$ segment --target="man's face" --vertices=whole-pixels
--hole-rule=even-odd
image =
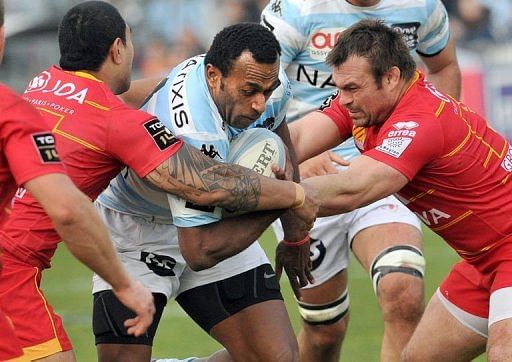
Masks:
[[[343,64],[333,69],[333,79],[340,93],[340,104],[347,108],[355,126],[368,127],[383,122],[394,107],[394,96],[388,82],[384,79],[380,87],[374,78],[369,63],[366,58],[355,56],[351,56]]]
[[[249,51],[245,51],[234,62],[231,70],[227,76],[223,77],[220,71],[208,63],[207,68],[207,78],[212,94],[214,100],[224,121],[230,125],[237,128],[245,128],[256,121],[264,111],[266,102],[274,91],[280,84],[279,77],[279,57],[274,64],[265,64],[256,62]]]

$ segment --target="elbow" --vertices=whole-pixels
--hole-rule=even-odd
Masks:
[[[204,242],[197,242],[193,248],[186,248],[182,249],[182,255],[186,262],[189,267],[195,272],[211,268],[221,261],[215,257],[215,252],[211,250],[206,246]]]

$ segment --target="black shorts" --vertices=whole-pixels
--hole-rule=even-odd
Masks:
[[[137,337],[127,334],[127,330],[124,326],[124,320],[135,317],[135,313],[123,305],[117,298],[111,290],[105,290],[94,294],[93,315],[93,329],[96,344],[139,344],[152,346],[154,337],[165,306],[167,302],[166,295],[159,293],[153,293],[155,306],[156,309],[153,322],[144,335]]]
[[[283,300],[280,290],[279,282],[270,264],[265,264],[253,269],[223,280],[203,285],[186,291],[178,295],[176,300],[191,318],[204,330],[208,333],[215,325],[242,310],[250,306],[269,300]]]

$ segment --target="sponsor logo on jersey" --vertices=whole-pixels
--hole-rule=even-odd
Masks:
[[[329,107],[331,107],[330,106],[332,102],[337,96],[339,92],[340,91],[337,91],[333,93],[328,97],[327,97],[319,108],[319,111],[322,111]]]
[[[55,163],[60,162],[60,160],[55,147],[55,140],[53,134],[49,133],[42,133],[32,134],[32,138],[35,146],[38,152],[43,163]]]
[[[146,130],[153,139],[158,148],[162,151],[166,149],[170,146],[179,141],[178,140],[165,125],[156,118],[151,120],[144,123],[143,125]]]
[[[273,12],[278,15],[281,16],[282,16],[282,13],[281,0],[274,0],[271,4],[270,6],[272,11]]]
[[[312,270],[315,270],[320,266],[326,255],[326,248],[322,240],[321,239],[317,239],[311,238],[310,241],[310,258],[312,262]]]
[[[415,128],[419,126],[419,124],[413,121],[402,121],[394,124],[393,127],[398,130],[404,130],[402,129],[410,130]]]
[[[173,269],[176,265],[176,260],[169,256],[155,254],[150,252],[146,252],[142,251],[141,253],[140,260],[146,264],[148,268],[156,274],[160,276],[174,276],[176,275]]]
[[[298,65],[297,70],[296,81],[301,82],[306,82],[315,87],[321,88],[330,87],[337,87],[332,80],[332,74],[330,73],[320,72],[314,68],[302,65]]]
[[[173,80],[171,87],[170,99],[170,105],[172,110],[173,118],[176,127],[181,128],[189,124],[189,116],[185,102],[184,93],[184,83],[187,75],[193,68],[191,67],[199,62],[195,59],[190,59],[180,70],[180,71]]]
[[[512,172],[512,146],[509,145],[509,148],[507,153],[505,156],[504,160],[502,161],[501,166],[504,170],[508,172]]]
[[[310,38],[309,42],[310,46],[310,58],[317,60],[325,60],[327,55],[334,47],[342,31],[346,29],[343,28],[325,28],[314,31]]]
[[[214,145],[211,145],[207,146],[206,144],[202,144],[200,151],[205,155],[213,159],[218,156],[221,160],[222,158],[219,152],[215,149]]]
[[[88,88],[78,89],[74,83],[70,82],[64,82],[59,79],[54,84],[49,86],[49,81],[51,80],[51,76],[49,72],[45,71],[33,78],[25,92],[26,93],[40,91],[43,93],[51,93],[56,96],[63,97],[68,100],[72,100],[78,102],[79,104],[83,104],[86,98]]]
[[[441,219],[450,219],[451,215],[444,212],[435,208],[431,208],[433,209],[417,212],[413,212],[428,226],[434,226],[439,224]]]
[[[27,88],[25,92],[26,93],[36,91],[38,91],[46,88],[51,77],[50,73],[46,71],[44,71],[32,79]]]
[[[409,49],[412,50],[416,48],[418,43],[418,29],[421,23],[417,22],[410,22],[408,23],[391,24],[391,27],[401,34],[402,34],[405,42]]]
[[[387,138],[383,140],[382,144],[377,147],[376,146],[376,150],[380,151],[398,159],[407,148],[412,141],[412,138],[408,137],[390,137],[392,138]]]

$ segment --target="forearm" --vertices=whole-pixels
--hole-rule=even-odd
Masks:
[[[195,228],[178,228],[178,232],[180,247],[183,256],[191,268],[196,271],[209,268],[226,259],[241,252],[251,245],[268,227],[275,219],[279,217],[283,210],[277,210],[273,211],[257,212],[236,217],[223,219],[219,222]]]
[[[359,197],[363,192],[360,190],[351,186],[353,184],[348,177],[340,174],[331,174],[333,175],[328,175],[313,177],[304,180],[303,183],[315,188],[318,193],[318,197],[320,201],[320,207],[318,215],[320,217],[328,216],[348,212],[353,210],[363,205],[364,199]]]
[[[204,155],[193,147],[184,144],[179,151],[145,177],[147,181],[166,192],[171,193],[197,205],[212,205],[236,211],[251,211],[273,209],[282,209],[292,207],[296,201],[296,190],[292,181],[282,181],[262,176],[251,170],[239,165],[219,163]]]
[[[75,202],[76,208],[81,210],[74,218],[61,222],[54,223],[56,229],[70,251],[75,257],[105,280],[116,290],[127,288],[133,282],[121,263],[111,242],[108,231],[89,200]]]
[[[284,233],[284,239],[288,241],[296,241],[301,240],[306,236],[310,229],[304,225],[304,222],[297,217],[297,215],[290,210],[288,210],[282,214],[280,218]],[[286,125],[279,127],[280,132],[278,132],[287,148],[288,152],[288,157],[287,162],[290,162],[293,170],[293,181],[299,183],[300,183],[300,172],[294,145],[291,139],[290,134]]]

